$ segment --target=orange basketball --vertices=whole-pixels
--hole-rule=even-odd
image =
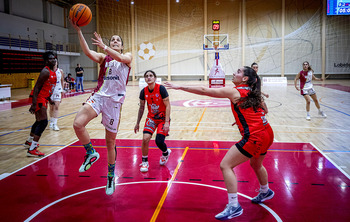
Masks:
[[[89,24],[92,18],[92,14],[90,8],[84,4],[79,3],[74,5],[73,5],[70,10],[69,15],[70,18],[73,23],[76,23],[77,26],[85,26]]]

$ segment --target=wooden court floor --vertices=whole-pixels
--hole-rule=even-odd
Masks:
[[[325,120],[318,115],[317,110],[312,102],[311,107],[311,121],[306,121],[305,104],[304,100],[295,89],[290,81],[287,87],[271,85],[263,87],[263,91],[269,93],[271,98],[265,99],[269,110],[267,118],[273,128],[276,141],[283,142],[303,142],[312,143],[350,175],[350,85],[350,80],[343,80],[337,81],[329,80],[323,85],[316,85],[315,89],[322,108],[328,116]],[[233,117],[227,101],[217,100],[180,91],[169,90],[170,99],[172,104],[170,135],[167,139],[178,140],[206,140],[237,141],[240,137],[237,126],[232,126]],[[21,145],[29,135],[30,129],[35,117],[28,112],[29,106],[21,106],[13,109],[8,103],[1,102],[0,107],[0,174],[12,172],[36,160],[34,158],[25,158],[26,152]],[[46,129],[40,141],[41,146],[40,150],[48,154],[77,140],[72,127],[73,120],[82,103],[90,96],[89,92],[66,98],[61,102],[58,124],[61,130],[57,132]],[[142,133],[135,134],[133,130],[138,112],[138,97],[140,89],[137,82],[129,82],[127,89],[127,96],[123,106],[121,122],[119,128],[118,139],[142,139]],[[100,115],[87,126],[91,138],[103,139],[105,134]],[[19,100],[27,98],[29,89],[17,89],[12,91],[12,100]],[[207,82],[192,81],[194,82],[177,82],[182,84],[207,85]],[[86,89],[95,87],[96,83],[88,82],[84,84]],[[189,107],[182,106],[183,102]],[[147,115],[145,111],[143,118]],[[227,86],[233,85],[230,82]]]
[[[310,143],[334,164],[345,177],[349,178],[350,172],[350,114],[350,80],[340,81],[328,80],[323,84],[316,84],[315,88],[322,108],[327,115],[326,120],[317,115],[317,110],[312,102],[311,107],[311,121],[306,121],[305,102],[291,82],[286,86],[267,85],[263,87],[263,91],[271,95],[266,101],[269,111],[267,117],[274,131],[276,142],[291,143]],[[238,141],[240,137],[237,126],[232,126],[234,120],[227,100],[209,98],[180,91],[169,90],[170,99],[172,105],[170,135],[166,140],[217,141]],[[18,103],[0,102],[0,175],[4,177],[38,160],[39,159],[26,157],[26,151],[22,145],[29,133],[34,117],[28,111],[29,105],[20,105],[29,93],[28,89],[12,90],[12,100]],[[46,128],[40,141],[40,151],[49,154],[78,141],[71,126],[74,118],[82,103],[91,95],[87,92],[84,94],[67,94],[68,97],[63,99],[60,109],[58,124],[61,130],[57,132]],[[118,139],[142,139],[142,133],[134,134],[133,130],[138,110],[138,96],[140,89],[137,82],[130,82],[127,88],[127,97],[123,106],[121,122],[119,128]],[[101,123],[101,117],[97,117],[87,127],[92,139],[104,139],[104,129]],[[198,85],[207,85],[207,82],[194,82],[176,82],[181,84]],[[97,84],[86,82],[85,89],[92,89]],[[344,184],[344,190],[349,192],[350,184]],[[304,164],[308,167],[308,160],[304,159]],[[296,178],[299,172],[295,171]]]

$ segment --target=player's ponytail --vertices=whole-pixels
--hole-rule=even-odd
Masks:
[[[255,110],[259,109],[257,108],[262,108],[262,104],[261,87],[261,82],[260,78],[255,71],[251,67],[245,66],[244,69],[244,76],[248,76],[248,80],[246,83],[251,89],[251,91],[249,92],[247,97],[241,98],[242,102],[239,106],[244,109],[251,107]]]

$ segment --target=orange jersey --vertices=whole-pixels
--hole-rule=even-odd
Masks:
[[[237,124],[239,129],[242,136],[246,138],[249,138],[249,136],[259,132],[263,130],[269,126],[268,122],[265,116],[265,112],[262,108],[258,108],[256,111],[251,107],[244,109],[238,106],[243,102],[241,101],[236,104],[231,103],[231,108]],[[248,85],[243,84],[235,87],[239,92],[242,98],[247,97],[248,93],[252,90],[251,89]]]
[[[49,78],[45,81],[43,86],[39,92],[38,95],[37,100],[41,100],[39,101],[45,100],[49,100],[49,99],[51,96],[56,85],[57,80],[56,73],[53,71],[52,71],[48,66],[44,67],[48,69],[50,73]],[[33,97],[34,88],[31,92],[30,97]]]
[[[166,107],[163,101],[164,98],[162,98],[160,90],[160,86],[159,84],[155,84],[155,86],[152,92],[149,91],[148,87],[145,87],[144,90],[144,97],[147,102],[148,110],[148,115],[147,117],[155,119],[165,119],[166,113],[165,115]]]

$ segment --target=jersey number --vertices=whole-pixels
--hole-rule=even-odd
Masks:
[[[111,119],[110,121],[110,125],[113,125],[114,121],[114,119]]]

